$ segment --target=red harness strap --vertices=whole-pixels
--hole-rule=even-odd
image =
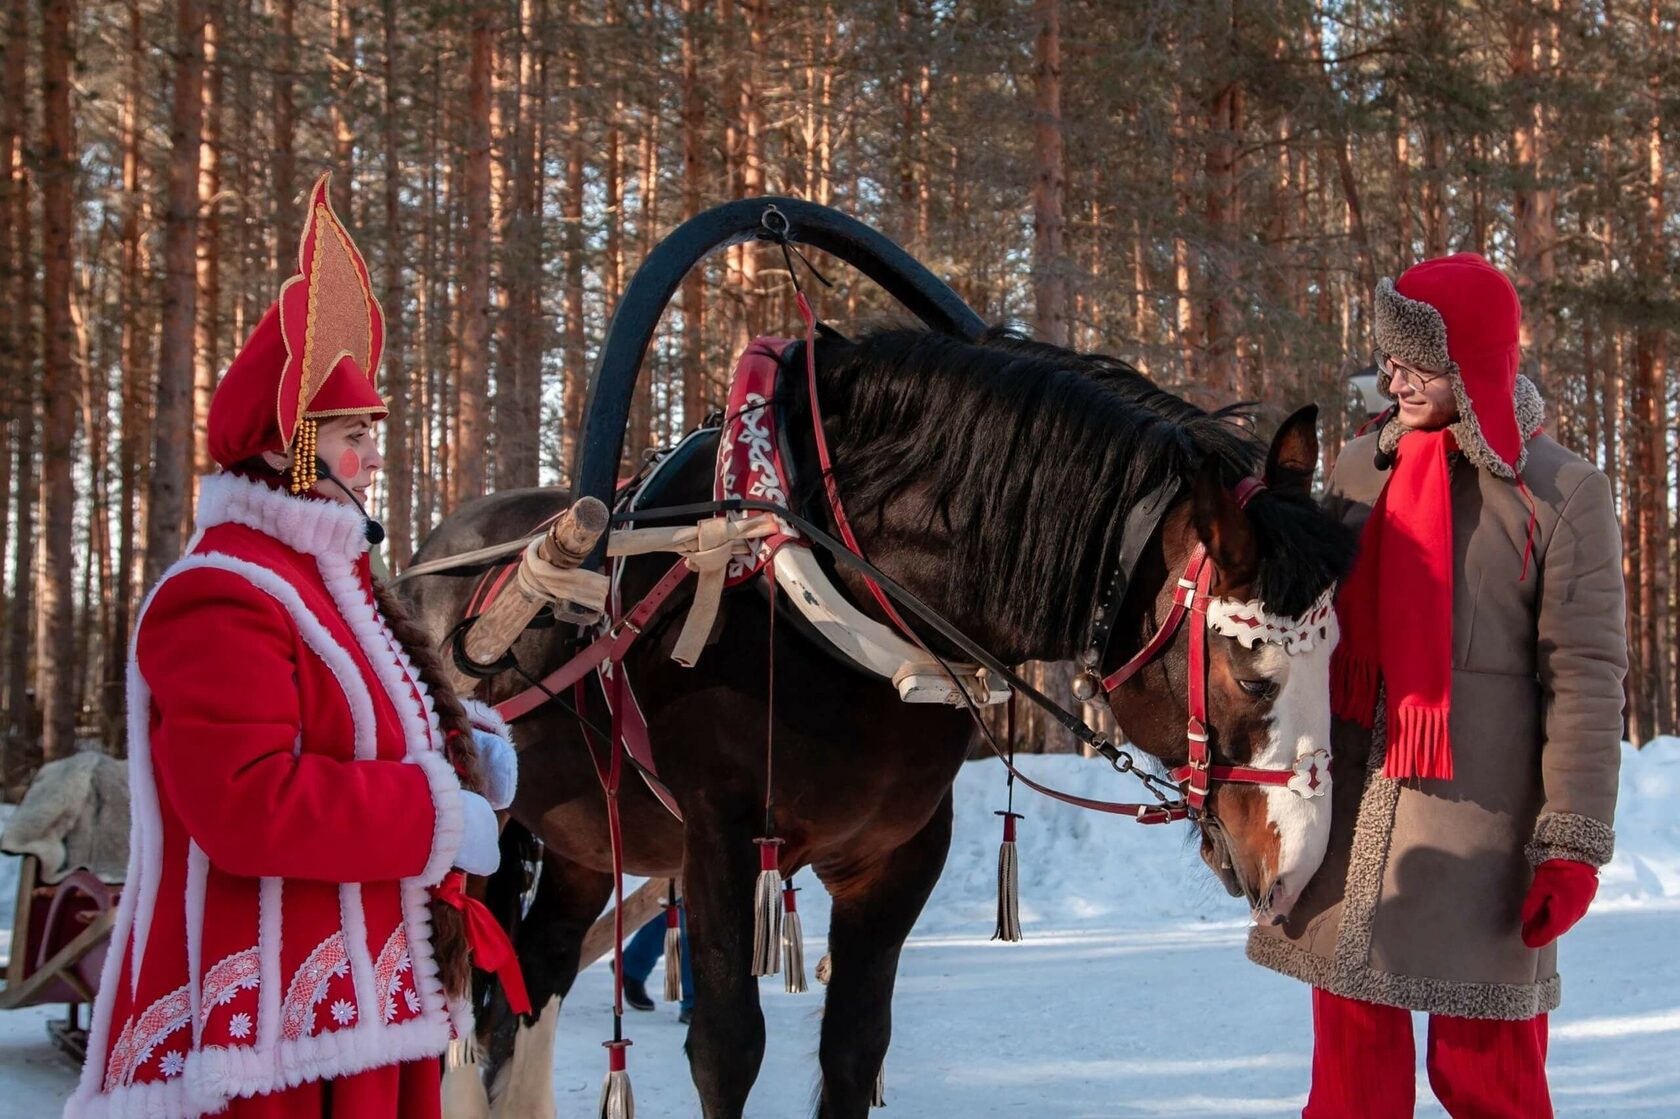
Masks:
[[[1202,809],[1210,789],[1210,754],[1207,715],[1206,677],[1207,673],[1207,638],[1206,601],[1210,590],[1214,565],[1204,557],[1196,578],[1190,611],[1193,615],[1189,636],[1187,696],[1188,715],[1186,733],[1188,748],[1188,765],[1171,770],[1172,777],[1184,784],[1188,806],[1197,811]]]
[[[1147,644],[1113,673],[1103,679],[1101,685],[1105,695],[1123,684],[1159,655],[1176,634],[1191,606],[1206,590],[1197,590],[1204,575],[1211,577],[1211,566],[1204,547],[1198,544],[1190,555],[1183,573],[1178,580],[1174,595],[1174,603],[1168,615]]]
[[[544,678],[541,682],[496,705],[495,710],[506,722],[511,722],[535,709],[555,694],[560,693],[609,660],[619,662],[658,609],[692,572],[685,560],[678,560],[626,617],[617,622],[581,652]]]
[[[854,555],[863,558],[863,553],[846,515],[834,474],[819,402],[815,358],[815,342],[816,320],[803,292],[796,292],[796,304],[805,325],[805,358],[809,404],[813,423],[813,433],[828,502],[841,538]],[[900,616],[878,584],[864,575],[864,582],[878,605],[895,626],[914,643],[920,644],[919,640]]]

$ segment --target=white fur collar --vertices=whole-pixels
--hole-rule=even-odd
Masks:
[[[263,532],[294,550],[317,557],[331,556],[354,559],[368,550],[364,517],[354,507],[321,498],[296,496],[232,474],[224,473],[202,477],[195,525],[199,532],[218,524],[235,523]]]

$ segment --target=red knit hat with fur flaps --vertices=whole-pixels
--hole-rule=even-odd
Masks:
[[[1452,429],[1461,450],[1475,464],[1499,476],[1514,480],[1526,461],[1526,440],[1542,425],[1543,409],[1539,395],[1527,378],[1519,376],[1521,303],[1512,281],[1478,254],[1461,253],[1417,263],[1396,281],[1380,280],[1375,297],[1375,338],[1379,350],[1406,363],[1450,374],[1460,416]]]

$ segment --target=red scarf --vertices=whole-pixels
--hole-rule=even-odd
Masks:
[[[1373,724],[1379,682],[1385,687],[1387,747],[1384,775],[1394,780],[1414,777],[1452,779],[1453,770],[1449,731],[1451,698],[1454,546],[1448,456],[1458,445],[1448,429],[1410,432],[1401,437],[1395,466],[1363,529],[1358,557],[1336,600],[1341,637],[1332,662],[1332,697],[1334,714],[1369,727]]]

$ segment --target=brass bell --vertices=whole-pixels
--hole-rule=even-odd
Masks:
[[[1101,682],[1094,673],[1089,670],[1084,670],[1073,676],[1071,683],[1071,691],[1075,698],[1082,703],[1089,702],[1095,698],[1099,691]]]

